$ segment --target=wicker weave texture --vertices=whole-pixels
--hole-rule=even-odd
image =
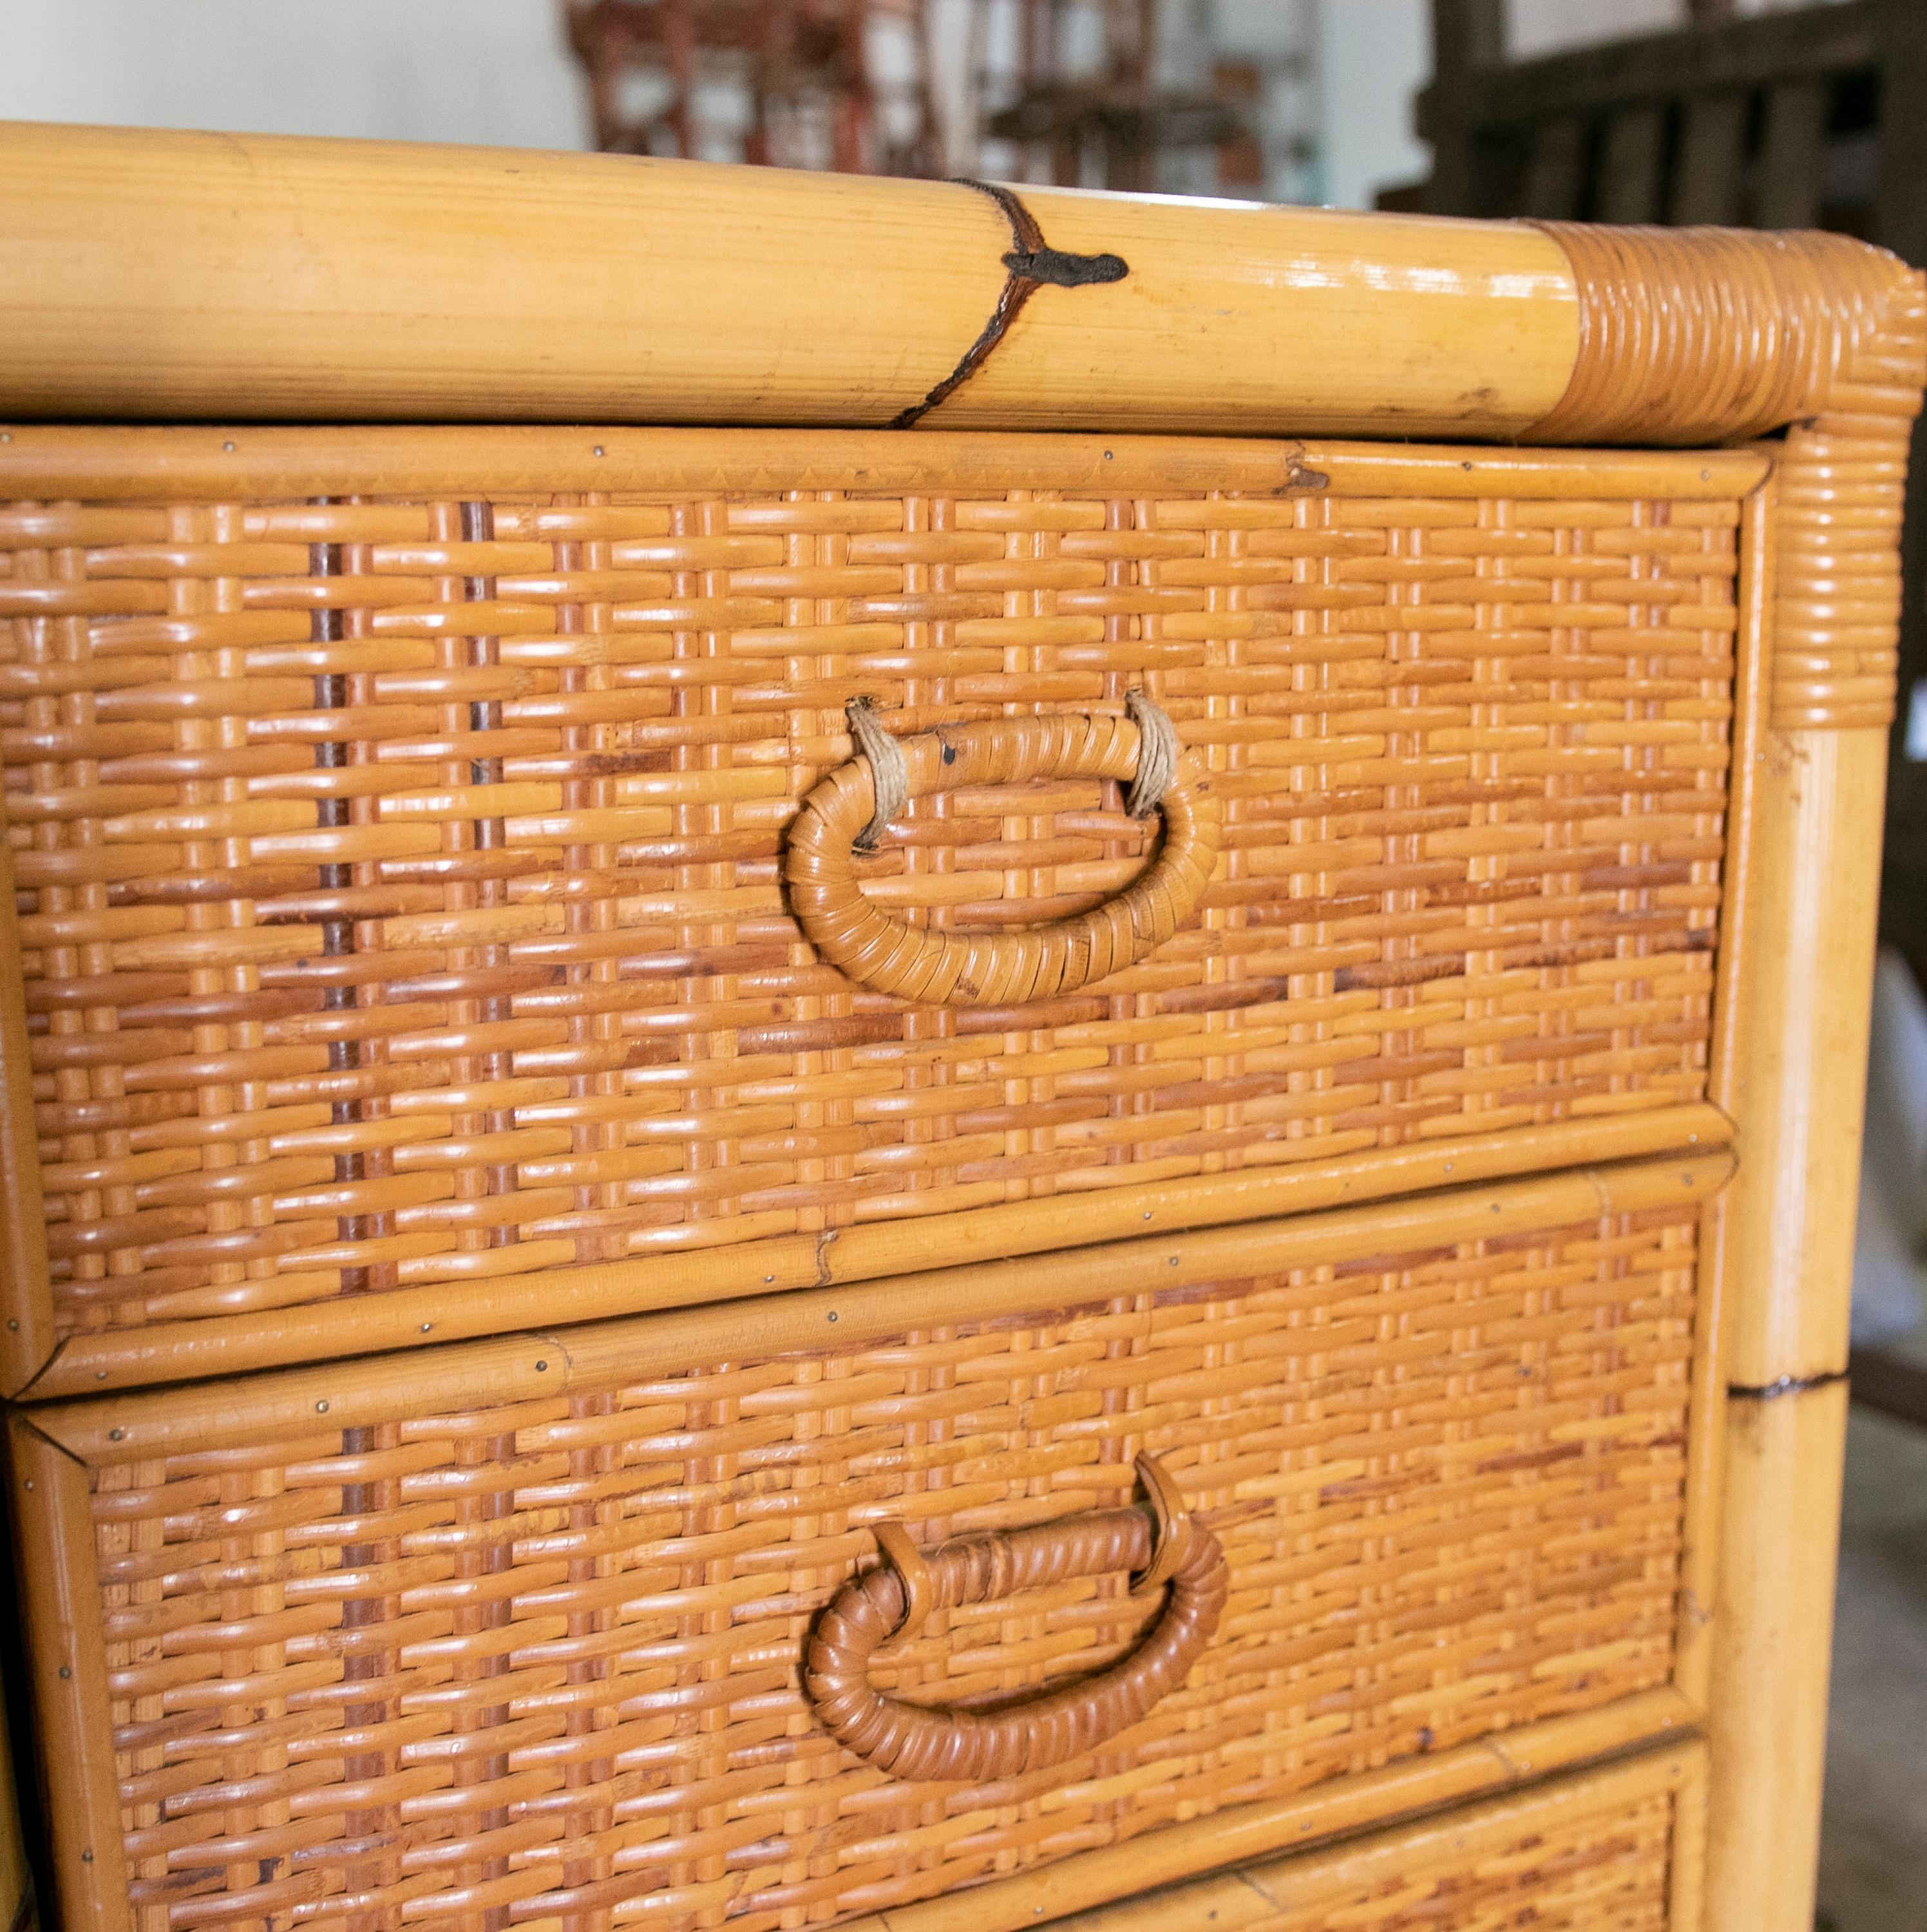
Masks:
[[[110,1464],[92,1476],[96,1542],[132,1897],[141,1932],[318,1923],[779,1928],[884,1908],[1556,1714],[1591,1709],[1669,1681],[1682,1534],[1697,1214],[1671,1204],[1493,1239],[970,1326],[398,1423],[331,1430],[325,1417],[254,1444]],[[1122,1505],[1148,1447],[1223,1544],[1231,1590],[1217,1633],[1184,1685],[1095,1755],[983,1786],[899,1783],[843,1753],[812,1718],[797,1675],[812,1618],[872,1552],[872,1526],[900,1521],[920,1544]],[[1113,1660],[1157,1611],[1117,1576],[945,1612],[872,1667],[878,1687],[932,1703],[1019,1696]]]
[[[1378,1875],[1365,1894],[1337,1904],[1327,1899],[1302,1910],[1286,1901],[1240,1932],[1668,1932],[1669,1880],[1676,1800],[1661,1792],[1629,1805],[1611,1803],[1588,1815],[1565,1816],[1550,1826],[1527,1825],[1506,1845],[1485,1849],[1470,1860],[1451,1846],[1428,1846],[1435,1856],[1397,1875]]]
[[[1703,1804],[1703,1773],[1697,1753],[1667,1754],[1663,1771],[1649,1759],[1625,1769],[1562,1780],[1530,1796],[1463,1808],[1429,1823],[1374,1834],[1329,1851],[1283,1859],[1052,1922],[1064,1932],[1685,1932],[1698,1920],[1680,1912],[1672,1867],[1698,1855],[1691,1812]]]
[[[1583,458],[1568,500],[1006,495],[298,502],[0,509],[0,740],[21,915],[56,1332],[119,1330],[836,1227],[1696,1099],[1703,1085],[1732,680],[1736,506],[1724,501],[1589,501]],[[849,754],[845,700],[869,694],[895,732],[1038,712],[1121,710],[1130,687],[1148,688],[1210,770],[1226,834],[1202,913],[1147,961],[1079,996],[1013,1008],[915,1009],[854,986],[804,944],[779,883],[785,828],[804,794]],[[932,926],[994,932],[1079,911],[1129,885],[1155,836],[1099,778],[919,800],[864,868],[878,904]]]

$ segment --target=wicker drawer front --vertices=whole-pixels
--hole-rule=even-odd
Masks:
[[[37,1408],[32,1420],[81,1460],[47,1450],[22,1506],[98,1624],[101,1707],[50,1725],[56,1784],[121,1794],[133,1922],[146,1932],[270,1924],[357,1899],[410,1918],[491,1908],[602,1925],[647,1899],[652,1924],[768,1928],[890,1907],[1112,1844],[1225,1806],[1265,1800],[1664,1689],[1676,1664],[1699,1216],[1728,1164],[1710,1157],[1521,1183],[1412,1206],[1334,1214],[697,1315],[672,1315],[161,1394]],[[1057,1523],[1130,1503],[1134,1456],[1151,1450],[1223,1550],[1229,1596],[1190,1676],[1127,1731],[1067,1762],[970,1784],[905,1781],[839,1747],[797,1674],[812,1624],[893,1522],[923,1549],[963,1534]],[[1160,1610],[1114,1574],[932,1615],[872,1679],[923,1705],[1010,1700],[1115,1665]]]
[[[1532,1794],[1469,1808],[1426,1825],[1386,1832],[1331,1852],[1283,1859],[1058,1922],[1064,1932],[1501,1932],[1501,1928],[1557,1928],[1557,1932],[1697,1932],[1705,1771],[1703,1750],[1691,1745],[1655,1754],[1610,1771],[1566,1778]]]
[[[355,500],[0,509],[0,717],[47,1240],[46,1338],[249,1322],[353,1295],[482,1290],[505,1277],[1321,1157],[1697,1100],[1703,1094],[1731,706],[1738,507],[1699,457],[1640,459],[1677,490],[1631,496],[1586,456],[1486,457],[1457,494],[1387,498],[1325,456],[1283,494],[1199,488],[1195,446],[1138,447],[1131,494],[969,486],[872,494],[860,481],[661,493],[402,494],[374,466]],[[847,977],[805,943],[782,881],[786,831],[805,794],[851,755],[845,702],[866,695],[892,734],[1058,713],[1117,715],[1140,687],[1168,714],[1223,811],[1222,850],[1199,909],[1148,958],[1073,994],[997,1005],[910,1004]],[[916,924],[996,934],[1099,904],[1143,870],[1157,820],[1130,818],[1110,778],[1046,777],[915,799],[859,868],[874,902]],[[996,439],[914,438],[926,470],[996,473]]]

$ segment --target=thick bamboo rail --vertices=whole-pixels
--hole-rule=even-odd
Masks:
[[[1727,1406],[1725,1468],[1721,1529],[1720,1598],[1708,1733],[1714,1774],[1710,1790],[1706,1932],[1804,1932],[1813,1924],[1826,1745],[1827,1696],[1847,1399],[1844,1382],[1732,1393]]]
[[[1836,354],[1808,418],[1790,434],[1769,494],[1771,522],[1751,546],[1763,568],[1741,593],[1770,611],[1771,652],[1751,680],[1764,686],[1766,728],[1739,757],[1730,904],[1742,941],[1714,1094],[1739,1122],[1743,1181],[1718,1210],[1711,1251],[1714,1272],[1727,1283],[1723,1372],[1728,1382],[1718,1614],[1712,1622],[1707,1932],[1805,1932],[1816,1882],[1838,1495],[1844,1446],[1847,1325],[1879,878],[1879,839],[1899,607],[1898,532],[1927,322],[1917,278],[1889,290],[1876,332]],[[1850,312],[1836,289],[1834,315]]]
[[[959,372],[1013,286],[1016,224],[996,198],[967,184],[889,182],[671,161],[386,144],[14,124],[0,136],[0,412],[31,416],[892,424]],[[1040,275],[1074,276],[1062,256],[1114,256],[1122,274],[1072,286],[1037,281],[999,343],[932,414],[941,424],[1511,435],[1554,407],[1572,368],[1578,325],[1572,278],[1558,244],[1532,229],[1022,189],[1022,202],[1055,258],[1033,262]]]

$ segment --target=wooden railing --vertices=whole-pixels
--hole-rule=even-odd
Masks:
[[[1895,126],[1883,103],[1913,100],[1916,124],[1927,118],[1927,10],[1916,0],[1852,0],[1740,18],[1698,20],[1673,31],[1514,62],[1503,58],[1491,0],[1434,0],[1437,71],[1417,104],[1419,131],[1435,144],[1435,170],[1427,200],[1434,212],[1619,221],[1709,222],[1765,227],[1838,226],[1894,245],[1927,237],[1927,209],[1901,162],[1927,158],[1922,127]]]

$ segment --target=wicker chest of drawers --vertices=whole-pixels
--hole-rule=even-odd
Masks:
[[[1927,328],[1918,278],[1833,238],[1475,226],[342,144],[241,144],[38,130],[5,136],[34,196],[0,209],[19,279],[0,390],[0,740],[11,889],[0,1014],[11,1501],[59,1922],[119,1928],[1133,1926],[1793,1927],[1810,1887],[1880,774],[1892,694],[1900,490]]]

